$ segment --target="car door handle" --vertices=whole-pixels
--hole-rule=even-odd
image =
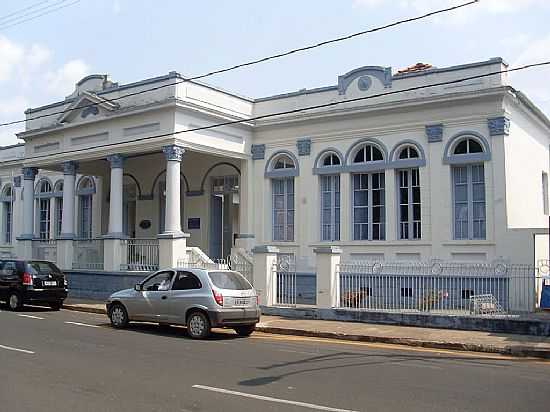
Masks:
[[[164,300],[167,299],[167,296],[165,295],[160,298]]]

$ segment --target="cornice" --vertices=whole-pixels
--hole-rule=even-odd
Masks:
[[[407,108],[432,104],[440,104],[446,102],[453,102],[471,99],[477,99],[487,97],[493,97],[504,96],[507,91],[508,87],[498,87],[494,88],[463,92],[458,92],[426,97],[418,97],[410,99],[378,103],[368,106],[336,107],[332,106],[330,110],[318,110],[309,112],[300,112],[296,114],[288,115],[278,115],[275,120],[260,120],[255,122],[255,129],[259,130],[270,127],[314,120],[321,118],[329,118],[350,115],[356,115],[381,111],[397,110],[403,108]],[[346,105],[345,100],[342,100],[342,106]]]

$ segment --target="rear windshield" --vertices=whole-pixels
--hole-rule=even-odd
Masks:
[[[209,272],[208,274],[212,282],[216,287],[221,289],[236,290],[248,290],[253,288],[248,281],[241,275],[235,272]]]
[[[46,275],[51,273],[56,274],[61,274],[61,271],[53,264],[49,262],[35,261],[29,261],[26,266],[26,270],[29,274],[34,275]]]

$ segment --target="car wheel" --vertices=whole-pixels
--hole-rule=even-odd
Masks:
[[[49,303],[50,308],[55,311],[59,311],[62,307],[63,305],[63,301],[55,301],[57,302],[53,302]]]
[[[254,332],[255,328],[256,325],[254,324],[252,325],[240,326],[235,328],[235,330],[239,336],[245,337],[249,336]]]
[[[109,317],[111,322],[111,324],[114,328],[121,329],[126,327],[129,323],[129,319],[128,314],[126,309],[123,305],[119,303],[113,304],[109,313]]]
[[[197,311],[190,314],[187,321],[187,329],[189,336],[193,339],[203,339],[209,336],[211,329],[210,321],[207,316],[203,313]]]
[[[9,293],[7,301],[9,310],[14,311],[21,309],[22,305],[22,301],[21,296],[19,293],[14,291]]]

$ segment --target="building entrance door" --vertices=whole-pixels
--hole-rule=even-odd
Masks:
[[[233,245],[234,231],[238,217],[238,195],[239,191],[238,180],[238,176],[212,177],[212,187],[210,199],[210,231],[209,256],[213,259],[222,259],[229,256]]]

